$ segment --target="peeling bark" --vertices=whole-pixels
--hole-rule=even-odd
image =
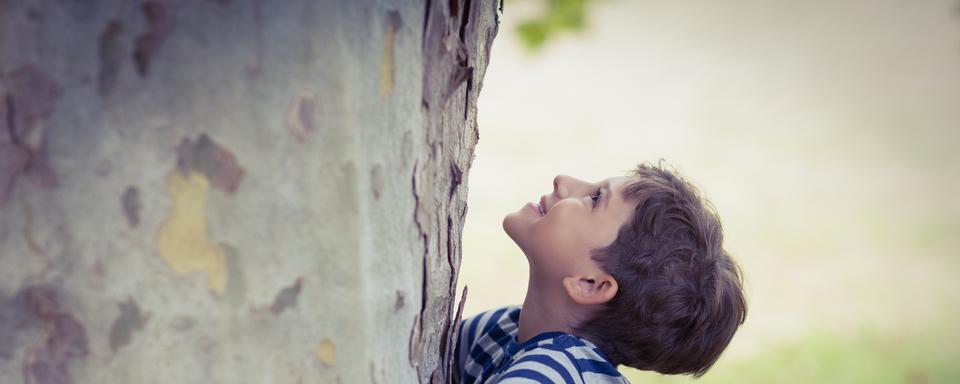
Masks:
[[[420,351],[412,354],[422,382],[443,382],[450,379],[451,367],[449,361],[456,338],[451,309],[453,302],[461,256],[461,238],[467,191],[461,184],[468,176],[479,134],[476,119],[476,99],[480,88],[473,85],[481,83],[489,57],[490,41],[496,34],[498,23],[496,10],[484,1],[428,1],[423,36],[424,73],[422,106],[426,113],[427,143],[431,155],[421,168],[415,167],[414,186],[418,204],[415,217],[424,245],[424,292],[428,292],[421,303],[418,329],[413,332],[412,349]],[[438,185],[450,186],[447,194],[438,194],[431,188]],[[436,324],[441,325],[439,335],[426,329]],[[436,223],[435,227],[426,227],[420,223]],[[474,135],[458,135],[466,130]],[[436,248],[428,247],[436,242]],[[449,127],[463,127],[458,130]]]

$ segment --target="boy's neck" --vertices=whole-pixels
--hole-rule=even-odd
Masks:
[[[567,322],[570,315],[562,304],[553,302],[558,301],[556,297],[546,297],[535,286],[531,275],[525,299],[520,312],[517,339],[518,343],[522,343],[544,332],[559,331],[573,334]]]

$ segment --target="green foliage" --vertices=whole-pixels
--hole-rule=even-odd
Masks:
[[[594,0],[543,0],[548,2],[546,13],[537,18],[523,22],[516,28],[524,44],[532,50],[540,49],[547,40],[562,31],[581,31],[585,26],[585,13],[586,3]]]

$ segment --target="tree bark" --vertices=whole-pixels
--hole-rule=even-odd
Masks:
[[[477,141],[476,101],[498,22],[496,1],[369,1],[164,0],[83,2],[0,0],[0,351],[0,382],[50,383],[207,382],[449,382],[456,316],[454,299],[470,167]]]

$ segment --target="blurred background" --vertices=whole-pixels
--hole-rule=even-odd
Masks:
[[[469,211],[465,225],[459,286],[470,286],[464,317],[501,305],[523,303],[528,271],[525,257],[501,228],[502,217],[552,190],[552,177],[561,173],[592,181],[623,174],[637,163],[663,158],[699,187],[719,210],[725,233],[724,246],[744,268],[749,309],[747,320],[717,364],[698,383],[960,383],[960,329],[954,325],[960,310],[960,235],[960,5],[955,1],[751,1],[513,0],[507,1],[478,104],[480,139],[469,179]],[[694,381],[687,376],[667,376],[621,367],[632,383],[669,383]]]

